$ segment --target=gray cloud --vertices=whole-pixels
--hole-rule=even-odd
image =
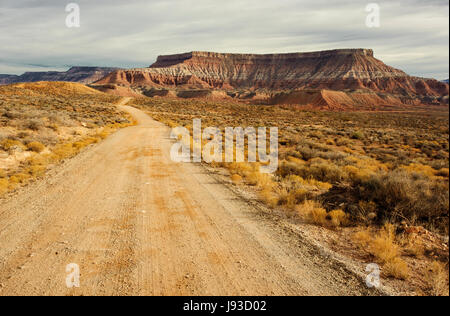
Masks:
[[[225,1],[211,0],[77,0],[66,1],[48,0],[0,0],[0,73],[20,73],[25,70],[48,69],[62,70],[71,65],[89,65],[135,67],[149,66],[159,54],[177,53],[195,50],[259,53],[309,51],[338,48],[358,47],[373,48],[377,57],[387,63],[414,75],[443,79],[448,77],[449,67],[448,58],[449,32],[448,1],[438,0],[421,1],[417,0],[378,1],[352,0],[229,0]],[[377,2],[381,7],[381,28],[371,30],[365,26],[365,6],[370,2]],[[65,26],[65,5],[70,2],[79,3],[81,10],[81,29],[70,29]],[[46,67],[30,66],[41,65]]]

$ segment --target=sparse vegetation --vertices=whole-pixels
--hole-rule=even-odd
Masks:
[[[255,105],[222,101],[143,98],[135,100],[135,105],[170,127],[183,126],[192,132],[192,119],[201,118],[203,127],[216,126],[224,132],[225,127],[274,126],[279,128],[279,168],[275,175],[263,175],[258,172],[259,165],[247,163],[215,163],[211,165],[228,168],[233,183],[244,183],[254,188],[262,201],[270,207],[296,216],[305,222],[334,229],[360,230],[352,239],[371,258],[383,266],[383,275],[399,279],[410,279],[412,270],[418,270],[410,262],[411,258],[434,261],[435,251],[428,251],[419,239],[412,241],[411,234],[400,233],[405,222],[410,227],[422,226],[435,233],[448,236],[449,218],[449,127],[448,109],[441,108],[411,111],[375,112],[333,112],[305,110],[297,106],[275,106]],[[448,255],[439,258],[439,262],[447,267],[440,277],[429,277],[429,283],[443,283],[448,290]],[[439,284],[430,287],[440,288]]]
[[[45,148],[45,144],[44,146],[42,143],[35,141],[36,142],[31,142],[26,145],[28,149],[34,152],[38,153],[42,152]]]
[[[86,146],[98,142],[117,129],[131,124],[131,120],[123,113],[118,112],[111,104],[119,101],[119,97],[103,94],[79,84],[63,83],[34,83],[32,84],[20,84],[0,87],[0,195],[5,193],[44,175],[48,166],[75,155]]]
[[[300,205],[307,199],[319,201],[328,213],[338,208],[346,213],[349,221],[355,223],[367,221],[367,215],[380,224],[386,221],[400,222],[406,219],[411,223],[422,225],[448,235],[449,186],[448,169],[449,154],[448,139],[448,111],[412,112],[321,112],[307,111],[295,106],[275,106],[249,105],[224,101],[190,100],[144,98],[135,100],[136,105],[151,114],[154,118],[172,126],[184,126],[192,130],[192,118],[201,118],[203,126],[216,126],[223,130],[227,126],[279,127],[280,165],[275,177],[262,178],[258,175],[257,164],[221,164],[230,170],[231,174],[239,174],[247,184],[259,187],[266,196],[269,189],[274,197],[268,200],[278,199],[277,206],[292,208],[292,203]],[[360,205],[372,205],[369,211]]]
[[[431,265],[426,273],[426,278],[430,293],[434,296],[449,296],[448,283],[448,268],[442,262],[434,261]]]
[[[400,257],[400,247],[396,240],[395,226],[391,224],[385,224],[383,228],[376,233],[372,233],[371,231],[364,230],[355,234],[354,239],[356,243],[360,246],[362,250],[367,252],[374,257],[374,259],[383,265],[385,275],[400,279],[405,279],[409,273],[409,269],[407,265]]]

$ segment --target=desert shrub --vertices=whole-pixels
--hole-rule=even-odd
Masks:
[[[44,175],[47,170],[46,166],[42,165],[33,165],[24,170],[34,177],[39,177]]]
[[[385,264],[383,268],[383,271],[386,275],[397,279],[404,280],[409,276],[410,271],[408,266],[406,262],[400,258],[396,257]]]
[[[327,218],[328,215],[327,212],[319,202],[311,200],[308,200],[301,204],[296,206],[296,211],[301,217],[305,218],[315,225],[325,226],[329,224],[329,220]]]
[[[413,163],[407,166],[401,166],[400,168],[405,170],[411,173],[417,173],[425,175],[429,177],[430,178],[434,177],[437,172],[436,170],[429,166],[416,163]]]
[[[409,273],[408,265],[400,258],[400,248],[396,240],[395,226],[391,224],[385,224],[383,228],[375,234],[373,234],[368,230],[363,230],[354,234],[353,239],[360,247],[364,251],[373,256],[377,262],[383,265],[383,271],[386,276],[390,276],[399,279],[405,279]]]
[[[337,161],[339,161],[344,159],[349,156],[347,155],[349,154],[345,153],[338,151],[329,151],[325,152],[319,152],[316,156],[326,160]]]
[[[342,137],[338,138],[335,139],[335,144],[338,146],[348,146],[350,142],[350,140],[346,138]]]
[[[25,173],[20,172],[13,175],[9,178],[9,182],[12,184],[23,184],[27,182],[30,178],[30,175]]]
[[[315,190],[322,190],[326,191],[332,188],[332,186],[330,183],[324,182],[319,181],[312,178],[309,178],[305,179],[297,175],[290,175],[285,178],[282,180],[289,184],[289,186],[296,188],[306,188],[310,190],[310,191]]]
[[[328,219],[331,220],[331,225],[335,227],[345,226],[348,225],[349,221],[349,216],[344,211],[340,209],[336,209],[328,213]]]
[[[11,120],[13,119],[17,119],[21,117],[21,116],[20,112],[17,111],[7,110],[3,113],[3,116]]]
[[[372,201],[366,201],[360,200],[358,203],[358,214],[356,214],[357,220],[361,221],[366,223],[376,219],[377,217],[377,204]]]
[[[318,151],[309,147],[305,146],[297,146],[296,150],[299,154],[300,156],[297,158],[301,158],[307,161],[313,158],[317,157]]]
[[[430,294],[434,296],[449,296],[448,281],[448,269],[442,262],[434,261],[425,273],[426,281],[428,288]]]
[[[294,162],[287,161],[281,163],[279,168],[277,174],[283,177],[291,175],[297,175],[303,178],[311,178],[323,182],[335,183],[343,181],[347,178],[347,174],[344,169],[341,168],[329,161],[319,158],[314,158],[306,164],[300,165]]]
[[[310,214],[309,212],[309,217],[311,221],[315,224],[319,225],[324,226],[327,224],[327,213],[325,209],[321,207],[314,207],[315,208],[312,208]]]
[[[373,255],[383,263],[391,261],[399,255],[399,248],[395,241],[395,227],[390,224],[386,224],[378,234],[374,237],[369,245],[369,250],[371,253]]]
[[[449,168],[442,168],[436,172],[436,176],[439,176],[449,178]]]
[[[278,206],[279,202],[279,198],[277,194],[270,188],[263,188],[260,192],[259,194],[261,201],[268,205],[270,207],[274,207]]]
[[[366,201],[374,201],[378,205],[381,212],[381,218],[401,219],[406,218],[410,219],[415,218],[425,222],[432,222],[441,216],[448,216],[449,203],[448,184],[436,181],[431,181],[427,176],[413,175],[403,170],[396,170],[388,173],[382,173],[373,175],[369,179],[362,181],[358,189],[360,198]]]
[[[0,142],[0,148],[4,150],[5,151],[9,151],[15,148],[25,149],[25,147],[21,141],[8,138],[9,139],[4,139],[4,140]]]
[[[290,200],[303,205],[305,201],[319,199],[324,201],[324,208],[331,210],[338,204],[349,214],[367,224],[377,220],[391,219],[412,221],[416,218],[425,223],[432,217],[437,222],[448,223],[448,171],[448,118],[446,113],[433,113],[425,116],[421,113],[360,113],[343,113],[306,111],[294,106],[260,107],[225,101],[220,103],[203,100],[174,100],[141,98],[134,101],[136,105],[157,119],[175,126],[190,126],[193,118],[202,118],[206,126],[280,126],[280,164],[276,175],[270,179],[270,188],[261,190],[270,204],[287,206]],[[231,166],[230,174],[238,174],[249,184],[260,186],[254,167],[242,166]]]
[[[370,231],[366,230],[362,230],[357,232],[353,235],[353,239],[357,245],[364,249],[368,249],[367,248],[372,239],[372,235],[371,235]]]
[[[53,150],[53,155],[56,160],[66,159],[67,158],[71,157],[75,153],[77,149],[70,143],[64,143],[66,144],[61,144],[54,147]]]
[[[40,130],[43,126],[43,122],[37,119],[32,119],[30,120],[25,121],[23,127],[31,130],[36,131]]]
[[[282,206],[281,205],[285,206],[289,208],[293,208],[296,204],[296,199],[295,195],[291,193],[288,189],[284,188],[279,188],[276,193],[277,193],[278,197],[278,205]]]
[[[436,170],[444,169],[448,169],[449,165],[449,163],[448,159],[442,159],[438,160],[434,160],[430,162],[429,161],[429,165],[435,169]]]
[[[7,192],[9,185],[9,183],[8,179],[2,178],[0,178],[0,195],[1,195]]]
[[[42,152],[45,148],[45,147],[42,143],[38,142],[31,142],[26,145],[26,146],[28,149],[29,150],[38,153]]]
[[[77,150],[79,150],[83,148],[92,144],[97,143],[99,142],[99,138],[93,137],[87,137],[79,141],[73,143],[72,146]]]
[[[243,180],[241,176],[237,174],[233,174],[231,177],[231,179],[232,183],[236,185],[242,183]]]
[[[345,180],[347,177],[346,171],[331,162],[327,161],[321,159],[313,162],[307,167],[303,168],[301,171],[300,176],[307,178],[311,177],[317,180],[324,182],[336,183]]]
[[[370,177],[374,175],[373,171],[369,169],[364,169],[349,165],[348,165],[343,168],[352,182],[355,184],[359,184],[364,181],[366,181],[370,179]]]
[[[360,140],[364,138],[365,137],[364,133],[361,132],[361,131],[358,131],[354,132],[351,136],[352,139]]]
[[[312,198],[311,192],[308,190],[304,188],[295,188],[290,192],[291,196],[292,197],[288,199],[295,202],[295,204],[303,203],[304,202],[308,199]]]
[[[248,184],[256,186],[263,188],[269,188],[273,186],[273,181],[271,176],[267,174],[260,173],[257,169],[245,175],[245,178]]]
[[[292,175],[300,175],[303,169],[303,164],[299,164],[295,162],[291,161],[282,161],[279,166],[279,167],[276,174],[282,177],[286,177]]]

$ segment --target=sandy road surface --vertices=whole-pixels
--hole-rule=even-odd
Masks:
[[[178,164],[171,161],[169,154],[171,142],[168,129],[139,110],[129,107],[121,107],[138,119],[139,125],[121,130],[52,171],[44,180],[34,183],[8,199],[0,200],[0,295],[277,295],[370,294],[362,283],[339,266],[312,254],[302,241],[260,217],[258,212],[207,173],[202,166],[191,164]],[[69,289],[66,285],[66,266],[71,263],[79,264],[81,272],[81,287]]]

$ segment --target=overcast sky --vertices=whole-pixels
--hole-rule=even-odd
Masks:
[[[239,53],[276,53],[313,51],[340,48],[373,48],[377,58],[412,75],[445,79],[449,77],[449,0],[400,0],[396,1],[330,0],[122,0],[0,0],[0,73],[20,74],[25,71],[65,70],[72,65],[135,67],[146,67],[153,63],[158,55],[200,50]],[[68,28],[65,23],[66,17],[65,6],[71,2],[78,3],[81,10],[81,28]],[[377,2],[381,9],[381,28],[368,28],[366,24],[366,5],[371,2]]]

